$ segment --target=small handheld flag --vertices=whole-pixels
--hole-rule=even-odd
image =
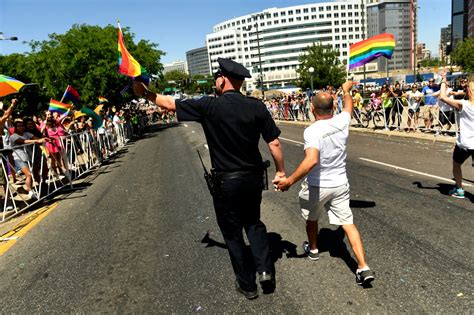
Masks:
[[[381,56],[391,59],[395,46],[395,40],[394,35],[388,33],[384,33],[369,38],[365,40],[356,43],[350,46],[349,70],[350,69],[361,66]]]
[[[142,72],[142,67],[133,57],[128,51],[125,45],[123,38],[123,34],[119,22],[118,24],[118,30],[119,28],[118,37],[118,54],[119,72],[125,75],[129,76],[133,78],[140,76]]]
[[[98,100],[100,104],[105,102],[109,102],[108,101],[105,97],[100,96],[99,95]]]
[[[75,105],[76,104],[80,101],[80,97],[78,92],[72,86],[68,85],[61,100],[62,101],[65,99],[72,101]]]
[[[51,99],[50,101],[48,110],[51,112],[56,112],[60,114],[64,114],[72,109],[72,105],[62,103],[58,101]]]

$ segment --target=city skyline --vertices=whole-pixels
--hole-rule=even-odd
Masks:
[[[303,0],[296,2],[287,0],[273,1],[254,1],[244,0],[226,4],[225,11],[215,14],[219,2],[212,0],[205,0],[198,3],[188,0],[179,0],[172,3],[163,1],[144,1],[139,16],[131,16],[129,2],[123,0],[95,2],[91,0],[73,1],[45,0],[40,3],[30,0],[0,0],[0,31],[9,36],[16,36],[20,39],[16,42],[0,41],[0,54],[21,53],[29,51],[29,47],[23,41],[46,40],[48,35],[52,33],[64,33],[71,28],[73,24],[86,24],[104,26],[111,24],[116,26],[116,21],[120,19],[122,26],[127,27],[135,34],[135,42],[144,39],[159,44],[158,48],[166,52],[161,61],[166,64],[176,60],[186,60],[186,51],[205,46],[206,34],[212,33],[213,26],[225,20],[275,7],[285,7],[313,3],[332,2],[330,1],[313,1]],[[419,24],[418,41],[426,43],[426,47],[432,51],[432,55],[437,56],[441,29],[450,23],[451,3],[446,0],[419,0]],[[50,12],[56,12],[53,17]]]

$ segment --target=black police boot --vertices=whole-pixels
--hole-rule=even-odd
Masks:
[[[275,276],[271,273],[267,272],[263,272],[258,274],[258,280],[260,283],[263,293],[264,294],[270,294],[274,292],[276,287],[276,285]]]
[[[237,280],[235,282],[235,287],[237,292],[241,293],[243,295],[248,299],[250,300],[254,299],[258,297],[258,292],[256,288],[254,291],[246,291],[241,288]]]

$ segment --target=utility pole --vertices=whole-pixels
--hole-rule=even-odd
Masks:
[[[366,36],[365,21],[365,13],[364,0],[361,0],[361,5],[360,3],[361,8],[362,26],[362,40],[365,40]],[[363,91],[367,90],[366,89],[366,66],[364,63],[363,68],[363,82],[364,80]]]
[[[411,0],[412,19],[413,19],[412,23],[413,29],[413,35],[412,33],[413,39],[413,67],[414,83],[416,82],[416,78],[417,58],[417,40],[416,36],[417,32],[417,8],[416,0]]]

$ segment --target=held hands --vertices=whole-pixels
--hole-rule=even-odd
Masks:
[[[275,176],[275,178],[272,182],[276,191],[282,191],[280,192],[286,191],[291,187],[291,183],[290,182],[286,176],[279,177]]]

